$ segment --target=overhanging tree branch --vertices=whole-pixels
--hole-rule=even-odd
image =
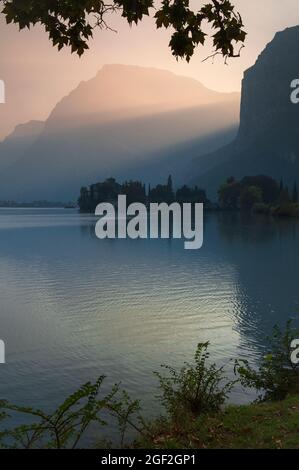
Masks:
[[[107,18],[112,13],[119,12],[127,21],[130,25],[139,23],[146,16],[151,16],[154,20],[157,28],[171,29],[169,46],[174,56],[189,61],[198,45],[205,45],[206,39],[210,34],[213,40],[214,52],[213,56],[220,54],[226,59],[230,57],[238,57],[246,37],[241,17],[230,0],[211,0],[206,3],[201,2],[201,7],[196,11],[190,9],[189,0],[163,0],[156,5],[155,0],[111,0],[110,4],[102,0],[0,0],[0,8],[8,23],[16,23],[20,29],[29,28],[37,24],[42,25],[48,34],[51,41],[59,50],[65,47],[69,47],[80,56],[89,48],[88,44],[96,27],[115,31],[109,24]],[[212,27],[212,34],[207,33]]]

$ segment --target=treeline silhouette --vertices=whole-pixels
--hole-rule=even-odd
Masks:
[[[80,191],[80,196],[78,200],[78,204],[81,212],[94,212],[97,205],[102,202],[109,202],[113,204],[117,204],[117,199],[119,195],[126,195],[128,204],[136,202],[147,204],[152,203],[160,203],[164,202],[170,204],[173,202],[184,203],[204,203],[208,202],[205,190],[201,189],[196,186],[191,188],[185,185],[174,191],[171,174],[165,184],[159,184],[151,189],[150,185],[146,189],[146,185],[140,181],[126,181],[120,185],[114,178],[109,178],[102,182],[93,184],[88,187],[82,187]]]
[[[261,175],[255,176],[246,176],[239,181],[232,177],[228,178],[220,187],[218,191],[218,197],[220,208],[228,209],[254,210],[257,212],[271,213],[274,215],[295,215],[299,214],[297,181],[295,181],[291,192],[288,186],[284,184],[282,178],[280,183],[268,176]]]
[[[296,180],[291,190],[282,180],[278,182],[271,177],[265,175],[245,176],[240,181],[231,176],[221,185],[218,191],[218,204],[212,204],[207,197],[206,191],[196,186],[192,187],[185,185],[174,190],[171,174],[164,184],[159,184],[152,188],[139,181],[128,180],[121,184],[112,178],[81,188],[78,203],[81,212],[94,212],[97,205],[102,202],[109,202],[116,205],[119,195],[126,195],[128,204],[138,202],[146,204],[153,203],[165,203],[170,204],[174,202],[183,203],[204,203],[207,210],[247,210],[275,215],[299,216],[299,196]]]

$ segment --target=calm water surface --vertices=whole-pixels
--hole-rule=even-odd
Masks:
[[[198,342],[210,340],[213,360],[226,365],[230,374],[229,358],[246,357],[254,361],[263,350],[265,337],[275,323],[284,324],[287,318],[295,316],[299,309],[299,223],[296,219],[274,220],[260,216],[251,217],[228,213],[208,214],[205,219],[204,247],[198,251],[185,251],[181,240],[98,240],[94,234],[95,218],[72,210],[34,209],[0,209],[0,338],[6,342],[6,364],[0,366],[0,396],[14,402],[50,410],[78,386],[103,374],[107,375],[107,385],[121,381],[126,389],[134,396],[142,398],[146,414],[160,411],[157,407],[154,396],[157,391],[157,382],[151,371],[158,370],[161,362],[177,366],[191,359]],[[239,403],[248,401],[253,397],[238,387],[233,393],[231,400]],[[110,436],[116,440],[116,430],[111,424]]]

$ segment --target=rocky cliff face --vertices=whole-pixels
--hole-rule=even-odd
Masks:
[[[299,77],[299,58],[298,54],[299,26],[277,33],[273,40],[264,50],[258,58],[254,66],[249,69],[245,72],[242,87],[241,112],[240,128],[238,136],[238,140],[240,144],[250,143],[254,139],[259,138],[270,131],[274,135],[275,132],[286,134],[287,142],[281,142],[289,147],[288,134],[285,130],[288,131],[298,126],[299,112],[299,107],[291,103],[290,96],[291,91],[290,86],[292,80]],[[297,139],[296,140],[296,151],[297,149]]]
[[[229,145],[204,158],[213,161],[213,166],[209,172],[198,179],[205,182],[214,193],[218,185],[226,178],[231,175],[238,177],[246,175],[264,173],[277,178],[283,177],[290,185],[297,178],[299,182],[299,106],[292,103],[290,97],[292,91],[290,84],[295,79],[299,79],[299,57],[298,53],[299,35],[299,25],[276,34],[272,42],[268,44],[253,66],[245,72],[242,87],[242,93],[239,131],[236,140]],[[194,162],[200,172],[200,158]]]

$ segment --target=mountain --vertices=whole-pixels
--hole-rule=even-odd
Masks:
[[[232,139],[236,135],[240,97],[238,93],[218,93],[208,89],[194,79],[178,76],[170,72],[156,69],[121,65],[111,65],[103,67],[93,79],[82,83],[56,105],[46,122],[42,125],[39,133],[30,141],[24,136],[23,153],[19,141],[17,151],[8,153],[0,148],[0,161],[11,161],[0,173],[0,199],[11,198],[18,200],[45,199],[52,200],[77,198],[80,187],[113,175],[118,178],[141,178],[146,182],[154,183],[163,180],[172,172],[176,182],[183,181],[188,162],[200,152],[210,152]]]
[[[32,145],[43,130],[44,126],[44,122],[40,121],[30,121],[29,123],[23,124],[18,125],[14,130],[4,141],[0,143],[0,170],[1,172],[14,163],[23,155],[24,151],[28,149]]]
[[[272,41],[266,47],[252,67],[245,72],[242,84],[240,124],[237,136],[230,144],[214,152],[204,155],[193,160],[190,170],[190,180],[203,184],[215,195],[217,188],[228,176],[242,177],[246,175],[265,174],[278,179],[283,178],[286,184],[293,185],[295,179],[299,180],[299,106],[292,103],[290,97],[292,91],[290,85],[293,80],[299,77],[299,63],[297,47],[299,39],[299,25],[277,33]],[[206,165],[208,161],[210,165],[208,172]]]

